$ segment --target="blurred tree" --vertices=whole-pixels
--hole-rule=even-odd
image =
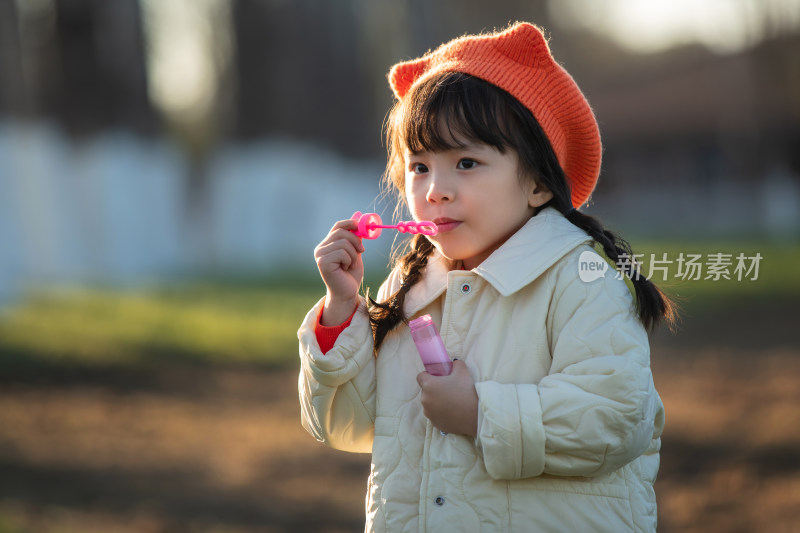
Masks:
[[[147,97],[145,66],[141,25],[137,0],[118,0],[114,2],[97,0],[1,0],[0,6],[0,113],[31,118],[55,118],[70,134],[79,136],[95,134],[108,128],[127,128],[143,134],[154,133],[158,121]]]
[[[208,238],[211,213],[209,190],[208,164],[213,153],[228,136],[234,120],[236,76],[234,58],[236,53],[230,15],[230,3],[226,0],[172,0],[168,3],[157,0],[141,0],[142,10],[145,21],[150,98],[159,108],[168,132],[185,154],[188,164],[186,233],[192,250],[206,260],[212,260]]]
[[[146,92],[145,60],[138,4],[137,0],[118,0],[112,3],[101,0],[41,0],[27,4],[53,5],[55,14],[54,25],[45,20],[40,23],[45,29],[39,32],[49,38],[54,35],[55,50],[42,49],[40,76],[31,78],[44,97],[42,107],[50,108],[61,124],[74,135],[87,135],[97,133],[108,128],[122,127],[143,133],[152,133],[156,125],[156,118]]]
[[[57,0],[56,34],[58,39],[61,84],[56,99],[56,113],[74,134],[94,133],[110,127],[127,127],[140,132],[153,132],[155,115],[146,94],[146,74],[141,22],[137,0],[118,0],[111,2],[100,0]]]
[[[322,140],[345,153],[358,156],[373,155],[380,146],[378,136],[380,121],[374,114],[376,95],[368,90],[370,86],[367,82],[372,73],[365,59],[368,49],[361,37],[365,28],[358,23],[362,0],[347,0],[335,3],[310,0],[291,2],[254,2],[246,0],[233,0],[233,15],[238,53],[236,59],[239,76],[238,93],[237,134],[242,140],[266,136],[286,136],[318,142]]]
[[[8,0],[1,0],[0,5],[0,115],[7,115],[22,114],[28,106],[25,96],[25,87],[22,60],[22,48],[19,29],[22,24],[18,23],[18,14],[15,2]]]

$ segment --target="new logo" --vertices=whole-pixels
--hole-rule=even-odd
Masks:
[[[600,278],[604,277],[609,266],[607,262],[596,253],[588,250],[581,253],[579,257],[579,276],[582,281],[588,283]]]

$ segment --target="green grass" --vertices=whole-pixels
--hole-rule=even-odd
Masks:
[[[324,294],[324,287],[317,277],[285,276],[279,280],[252,282],[218,280],[133,291],[100,289],[40,290],[0,313],[0,365],[18,362],[57,365],[148,365],[174,361],[198,364],[253,364],[274,367],[297,365],[296,331],[307,310]],[[800,294],[800,247],[757,242],[725,243],[632,241],[634,252],[643,253],[644,273],[648,272],[652,253],[659,259],[664,252],[670,261],[666,283],[657,276],[656,283],[670,295],[677,297],[685,309],[709,311],[746,299],[797,298]],[[676,280],[678,256],[682,252],[706,255],[721,252],[750,257],[757,252],[762,255],[758,279],[736,280],[731,266],[730,280],[706,279],[705,269],[700,280]],[[373,279],[367,284],[376,289],[380,281]]]
[[[0,366],[17,363],[59,365],[137,366],[171,362],[199,364],[249,364],[277,367],[291,366],[297,363],[297,330],[306,313],[324,294],[324,286],[318,276],[305,276],[290,273],[265,280],[216,279],[133,291],[95,288],[63,288],[34,290],[20,302],[0,312]],[[375,289],[380,282],[377,278],[366,282]]]
[[[89,289],[39,291],[31,294],[26,300],[3,313],[0,319],[0,356],[63,364],[77,363],[106,365],[156,363],[167,359],[198,363],[250,363],[270,365],[284,365],[296,360],[297,346],[295,332],[303,316],[323,292],[319,283],[295,284],[240,285],[215,282],[133,292]]]

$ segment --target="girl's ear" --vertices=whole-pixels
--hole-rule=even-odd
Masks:
[[[539,208],[551,200],[554,195],[550,190],[543,186],[532,180],[532,186],[528,196],[528,203],[530,207]]]

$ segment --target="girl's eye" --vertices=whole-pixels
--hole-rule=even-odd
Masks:
[[[427,167],[424,164],[420,163],[413,163],[410,165],[412,173],[419,174],[424,173],[428,171]]]
[[[477,164],[478,163],[474,160],[465,158],[460,160],[457,165],[458,169],[467,170],[474,168]]]

